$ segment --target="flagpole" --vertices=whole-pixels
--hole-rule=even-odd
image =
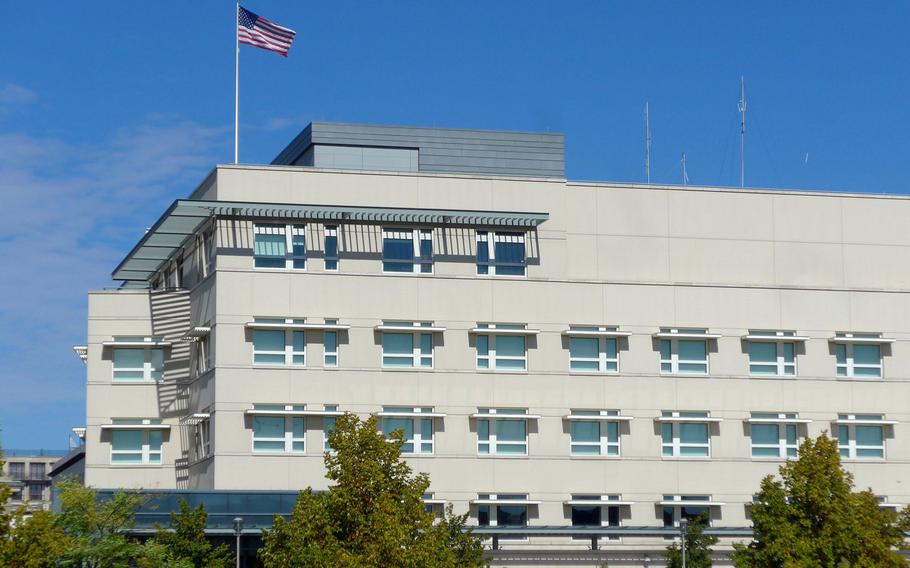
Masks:
[[[234,140],[234,164],[238,164],[239,144],[239,2],[236,4],[234,25],[235,33],[235,117]]]

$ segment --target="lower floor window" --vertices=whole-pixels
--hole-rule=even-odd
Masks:
[[[571,522],[573,527],[616,527],[620,525],[620,506],[607,506],[607,502],[598,495],[572,495]],[[591,505],[579,503],[579,501],[591,501]],[[619,537],[611,536],[607,539],[616,540]],[[578,539],[586,539],[590,537],[574,537]]]
[[[528,505],[526,504],[527,496],[523,494],[503,495],[481,494],[479,501],[496,501],[496,503],[478,504],[478,525],[483,526],[512,527],[528,527]],[[504,539],[511,538],[523,539],[525,537],[499,537]],[[520,501],[514,504],[506,503],[510,500]]]
[[[420,454],[433,454],[433,418],[401,417],[384,417],[381,422],[384,435],[390,439],[392,433],[398,430],[402,430],[404,443],[401,448],[401,453]],[[405,411],[414,412],[413,408],[402,409],[386,407],[385,412]]]
[[[491,454],[506,455],[527,455],[527,424],[525,419],[478,419],[478,454],[485,455]]]
[[[619,422],[608,422],[581,420],[570,421],[571,456],[620,456],[619,437]],[[572,413],[577,415],[578,411]]]
[[[664,495],[663,508],[663,527],[678,527],[681,519],[685,519],[690,522],[701,519],[708,525],[710,525],[710,507],[704,503],[711,500],[708,495]]]
[[[840,424],[838,428],[838,446],[841,457],[848,459],[884,459],[884,427],[877,425],[850,425]]]
[[[294,416],[254,416],[252,420],[253,432],[253,452],[303,453],[305,449],[305,426],[304,417]]]
[[[135,430],[116,430],[111,433],[111,464],[160,464],[162,453],[162,430],[145,430],[137,429]]]

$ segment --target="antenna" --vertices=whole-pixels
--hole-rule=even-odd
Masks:
[[[644,111],[645,129],[646,155],[646,176],[647,184],[651,184],[650,171],[651,140],[651,136],[649,124],[649,102],[646,102]]]
[[[741,76],[741,94],[738,106],[738,109],[741,115],[741,143],[740,154],[741,176],[741,187],[744,187],[745,167],[744,142],[746,119],[746,104],[744,86],[744,76]]]
[[[682,154],[681,162],[683,182],[684,185],[688,185],[689,181],[687,170],[687,156],[684,151]]]

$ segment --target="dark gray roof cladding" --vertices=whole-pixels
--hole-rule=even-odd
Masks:
[[[417,149],[419,153],[419,171],[484,175],[564,178],[564,135],[559,133],[523,132],[420,127],[367,125],[312,122],[273,160],[272,165],[293,165],[306,149],[313,145],[356,146]]]

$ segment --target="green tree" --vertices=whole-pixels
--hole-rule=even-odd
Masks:
[[[686,545],[686,568],[708,568],[712,566],[711,553],[711,547],[717,543],[718,538],[704,534],[704,530],[708,525],[708,519],[707,514],[702,514],[689,522],[685,539]],[[683,567],[682,558],[682,549],[680,543],[675,542],[667,547],[666,558],[668,568],[679,568]]]
[[[235,560],[230,548],[225,544],[214,547],[205,535],[207,513],[203,504],[192,510],[182,496],[179,500],[180,513],[170,512],[170,528],[158,527],[155,537],[145,543],[145,558],[138,562],[141,568],[150,568],[156,566],[185,566],[189,568],[231,568]]]
[[[755,535],[753,541],[747,545],[737,544],[732,558],[738,568],[836,568],[847,566],[858,568],[906,568],[906,563],[896,551],[905,545],[903,532],[910,526],[908,510],[900,514],[881,509],[871,491],[853,492],[853,476],[842,469],[836,441],[823,434],[818,439],[806,439],[800,446],[797,460],[789,461],[779,469],[780,481],[768,476],[762,481],[758,498],[751,511]]]
[[[55,524],[62,529],[70,539],[70,546],[61,559],[60,565],[84,568],[128,568],[145,555],[143,545],[124,533],[134,525],[134,515],[145,499],[137,492],[118,491],[111,499],[99,500],[96,491],[73,480],[66,480],[59,485],[60,511]]]
[[[436,566],[465,567],[484,565],[481,541],[465,530],[466,515],[455,516],[449,506],[443,519],[434,523],[434,515],[426,511],[421,498],[429,486],[427,474],[414,475],[411,468],[399,458],[404,435],[400,430],[392,434],[393,441],[387,441],[379,430],[376,416],[361,422],[356,416],[348,414],[337,419],[335,427],[329,434],[329,443],[335,451],[325,455],[327,478],[334,482],[327,492],[317,493],[309,489],[301,492],[290,519],[276,517],[272,529],[265,532],[259,556],[266,566],[285,567],[413,567]]]

